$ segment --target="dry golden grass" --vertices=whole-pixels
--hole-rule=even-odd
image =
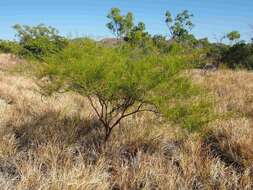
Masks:
[[[65,190],[80,190],[93,189],[104,190],[111,189],[115,190],[162,189],[253,189],[253,126],[252,122],[253,116],[253,73],[244,71],[229,71],[224,70],[204,75],[199,71],[192,71],[193,81],[208,88],[215,98],[215,113],[229,113],[229,117],[216,120],[210,124],[203,133],[190,133],[175,126],[159,122],[156,117],[146,114],[131,118],[121,123],[121,127],[113,132],[112,137],[106,147],[101,147],[101,128],[86,100],[79,96],[71,93],[57,95],[47,98],[41,96],[38,88],[32,79],[22,76],[0,72],[0,189],[22,190],[26,189]]]
[[[15,65],[23,63],[25,61],[23,61],[16,56],[12,54],[10,54],[0,53],[0,70],[5,70],[9,68],[14,66]]]

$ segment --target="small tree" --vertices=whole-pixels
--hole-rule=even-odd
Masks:
[[[128,41],[133,45],[139,45],[142,43],[140,42],[145,42],[150,36],[146,31],[145,33],[145,28],[146,28],[144,23],[143,22],[139,22],[138,25],[133,27],[133,28],[130,32],[128,36],[127,42]]]
[[[191,20],[191,19],[193,16],[193,14],[190,14],[188,10],[184,10],[184,11],[180,13],[173,19],[172,14],[168,11],[166,11],[165,16],[166,17],[165,21],[168,27],[170,32],[170,36],[172,39],[181,40],[188,35],[189,35],[189,31],[194,27],[194,25]]]
[[[110,12],[107,16],[107,18],[111,20],[106,26],[107,26],[109,30],[111,30],[113,34],[118,38],[116,39],[122,39],[122,38],[126,41],[131,43],[133,45],[143,45],[143,44],[148,37],[150,37],[148,33],[146,32],[145,31],[145,25],[143,22],[139,22],[135,27],[134,22],[134,17],[132,13],[128,12],[126,16],[122,15],[121,16],[121,12],[119,8],[112,8]]]
[[[124,33],[126,38],[132,29],[134,25],[133,21],[134,19],[134,17],[132,13],[130,12],[128,12],[126,16],[124,18]]]
[[[129,33],[133,26],[133,14],[130,12],[128,12],[126,16],[121,15],[121,12],[119,8],[112,8],[110,12],[107,16],[108,19],[110,19],[110,22],[106,25],[108,29],[112,31],[112,33],[118,38],[116,39],[122,38],[122,36],[126,37],[128,33]]]
[[[95,42],[87,41],[83,42],[75,42],[63,51],[60,55],[51,57],[47,60],[47,64],[42,65],[39,74],[40,77],[48,76],[53,81],[49,84],[45,85],[44,88],[49,94],[64,88],[67,90],[71,90],[80,94],[88,99],[90,104],[103,127],[105,132],[105,142],[109,138],[113,129],[119,125],[120,121],[135,114],[146,111],[157,113],[169,107],[169,100],[179,98],[186,96],[190,87],[188,80],[179,77],[178,73],[184,66],[185,59],[181,56],[175,56],[171,57],[154,54],[134,56],[135,53],[128,49],[119,50],[102,47],[98,47]]]
[[[229,40],[231,44],[232,44],[239,40],[241,36],[239,32],[237,31],[233,31],[229,33],[225,36],[229,39]]]

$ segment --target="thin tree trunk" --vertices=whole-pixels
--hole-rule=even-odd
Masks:
[[[104,139],[105,145],[106,143],[110,137],[111,136],[112,128],[111,128],[107,126],[106,128],[105,126],[105,137]]]

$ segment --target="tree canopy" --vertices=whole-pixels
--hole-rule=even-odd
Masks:
[[[175,18],[173,18],[172,14],[168,11],[166,11],[165,16],[165,21],[169,29],[170,35],[171,38],[173,39],[180,40],[189,35],[189,31],[194,27],[194,25],[191,20],[191,19],[193,16],[193,14],[189,13],[189,11],[188,10],[184,10],[183,12],[177,14]]]
[[[185,67],[186,57],[180,56],[165,56],[154,54],[146,55],[136,54],[136,52],[126,48],[120,50],[97,46],[94,42],[85,40],[84,42],[76,42],[72,44],[59,55],[50,57],[46,60],[46,64],[42,64],[42,68],[40,73],[40,77],[47,76],[53,81],[45,89],[49,92],[55,92],[62,88],[76,92],[80,94],[88,99],[97,116],[105,128],[105,139],[108,139],[113,128],[117,126],[121,120],[127,117],[140,112],[149,111],[157,113],[165,110],[169,108],[169,100],[177,98],[181,98],[189,93],[190,83],[186,80],[177,74]]]
[[[110,21],[107,25],[106,25],[108,29],[112,31],[112,32],[117,38],[121,38],[123,36],[127,36],[130,31],[132,28],[134,24],[133,23],[133,14],[130,12],[128,12],[126,16],[121,15],[121,10],[118,8],[112,8],[107,17]]]
[[[226,35],[226,36],[232,43],[240,39],[241,35],[240,35],[239,31],[231,31],[231,32]]]
[[[106,25],[108,29],[112,31],[112,33],[118,38],[116,39],[122,38],[126,41],[130,42],[132,45],[136,45],[148,38],[149,36],[147,32],[145,32],[146,27],[144,23],[140,21],[136,26],[134,23],[134,17],[133,13],[129,12],[125,15],[121,15],[121,10],[118,8],[112,8],[107,17],[109,20],[110,18],[110,22]]]

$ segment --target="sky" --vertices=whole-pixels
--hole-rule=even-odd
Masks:
[[[247,41],[253,37],[253,28],[249,27],[253,24],[253,0],[0,0],[0,39],[15,39],[15,32],[11,27],[16,24],[35,25],[42,23],[55,27],[64,35],[68,37],[81,37],[85,36],[99,39],[113,36],[112,34],[105,26],[108,21],[106,16],[112,7],[119,7],[124,15],[129,11],[133,12],[135,16],[135,22],[143,21],[146,25],[146,30],[152,34],[157,34],[168,35],[168,30],[164,21],[164,15],[167,9],[174,15],[186,9],[194,14],[193,22],[196,26],[191,32],[198,38],[208,37],[210,41],[216,41],[225,34],[233,30],[237,30],[241,32],[242,39]]]

